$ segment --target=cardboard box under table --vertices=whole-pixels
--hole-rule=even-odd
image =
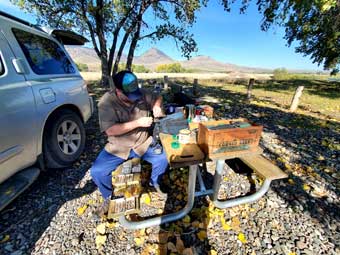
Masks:
[[[179,144],[179,148],[172,148],[171,144],[173,141],[172,135],[161,133],[160,134],[160,139],[167,156],[168,161],[171,167],[180,167],[194,165],[204,162],[205,156],[199,146],[195,143],[183,144]]]

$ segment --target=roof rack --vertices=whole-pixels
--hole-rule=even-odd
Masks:
[[[1,11],[0,12],[0,16],[4,16],[5,17],[16,21],[25,25],[36,28],[36,25],[33,24],[29,22],[14,16],[5,12]]]

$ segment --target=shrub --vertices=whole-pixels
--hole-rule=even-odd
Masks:
[[[143,65],[138,65],[132,64],[132,72],[137,73],[148,73],[151,71]],[[118,72],[121,71],[126,70],[126,64],[124,63],[120,63],[122,64],[119,64],[118,68]]]
[[[274,69],[273,74],[274,79],[277,80],[284,80],[289,78],[289,74],[287,70],[288,69],[282,68],[276,68],[278,69]]]
[[[85,72],[89,70],[87,65],[82,63],[76,63],[76,65],[79,71],[85,71]]]
[[[181,73],[186,72],[186,69],[183,68],[180,63],[173,63],[171,64],[162,64],[157,66],[156,68],[156,72],[161,73]]]
[[[134,65],[133,63],[132,67],[132,71],[136,73],[148,73],[151,71],[143,65]]]

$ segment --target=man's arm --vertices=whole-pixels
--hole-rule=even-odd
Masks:
[[[150,117],[144,117],[128,122],[122,123],[118,123],[113,125],[104,132],[109,136],[117,136],[122,135],[131,131],[136,128],[141,127],[150,127],[153,121],[154,120]]]

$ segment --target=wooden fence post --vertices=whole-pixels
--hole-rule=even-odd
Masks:
[[[164,76],[164,89],[167,90],[168,90],[169,86],[169,81],[168,76]]]
[[[249,82],[247,90],[247,100],[250,101],[252,94],[252,90],[255,80],[256,79],[252,78],[249,80]]]
[[[139,80],[138,88],[139,86],[139,88],[143,88],[144,82],[144,80]]]
[[[194,96],[198,96],[198,79],[194,79],[193,88],[193,94]]]
[[[293,97],[290,107],[290,112],[294,112],[297,108],[299,103],[299,98],[301,97],[304,87],[305,86],[298,86]]]

